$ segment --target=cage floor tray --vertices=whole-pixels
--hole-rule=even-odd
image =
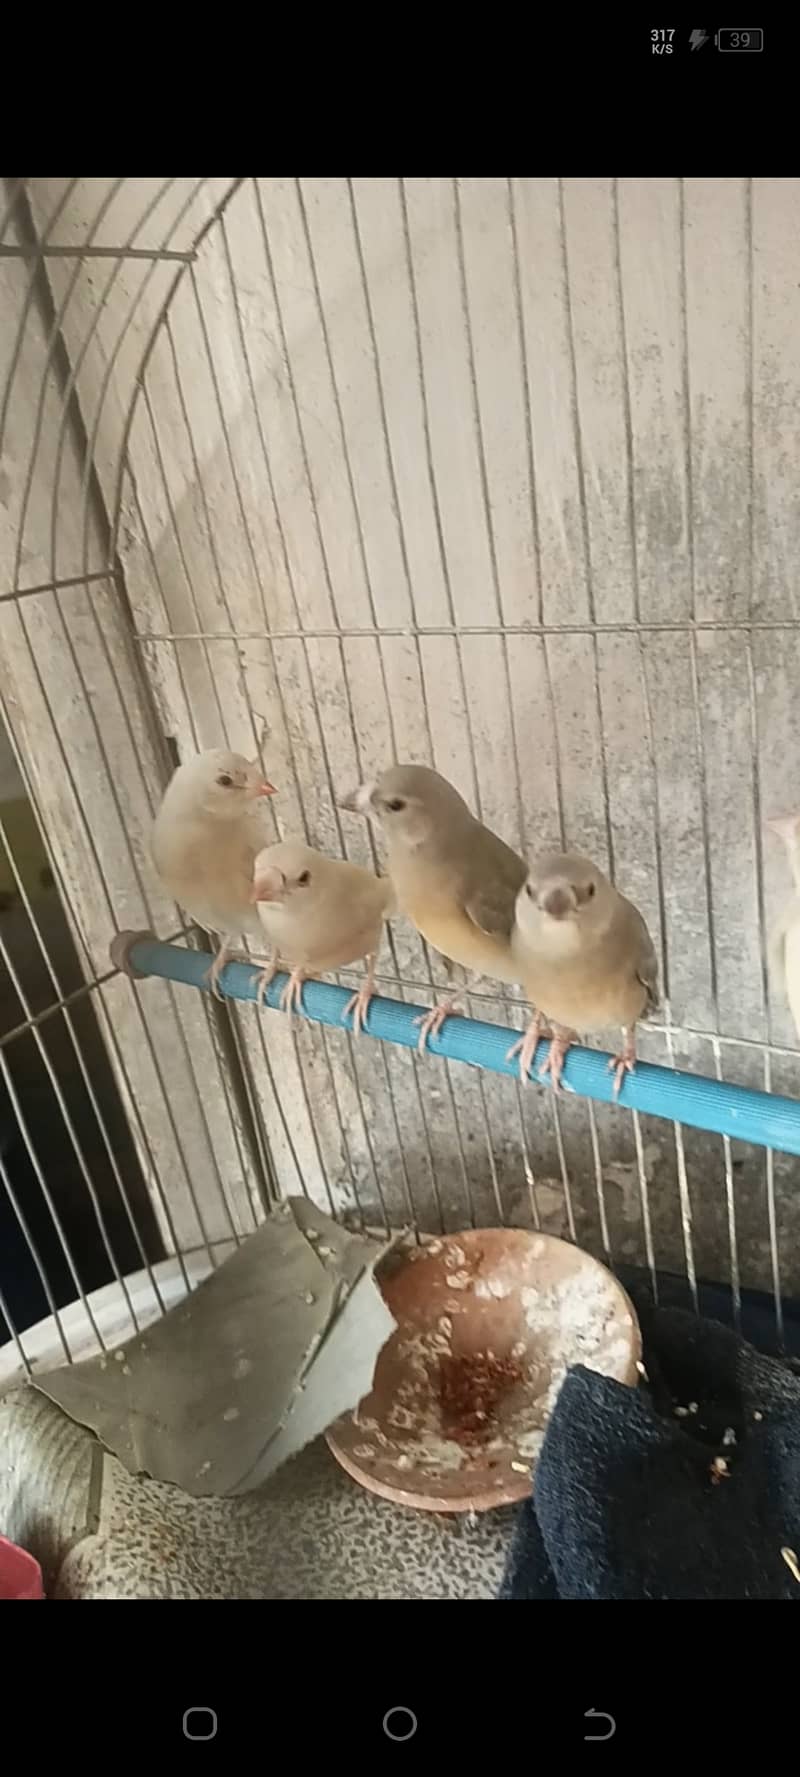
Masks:
[[[543,1440],[545,1425],[568,1367],[581,1362],[630,1386],[636,1383],[641,1344],[635,1312],[623,1288],[605,1267],[580,1249],[553,1237],[516,1230],[488,1229],[447,1236],[389,1259],[379,1281],[397,1327],[378,1357],[371,1394],[328,1430],[328,1443],[338,1462],[363,1486],[391,1500],[425,1510],[452,1512],[486,1509],[519,1500],[531,1492],[531,1472]]]

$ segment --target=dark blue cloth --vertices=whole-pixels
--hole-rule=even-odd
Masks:
[[[800,1599],[800,1586],[780,1551],[788,1546],[800,1561],[800,1379],[794,1365],[762,1355],[722,1324],[670,1308],[657,1309],[639,1300],[648,1385],[629,1389],[579,1365],[568,1374],[553,1412],[536,1471],[535,1494],[521,1509],[500,1595],[502,1599]],[[723,1458],[729,1472],[715,1478],[714,1459]],[[677,1417],[675,1408],[697,1408]]]
[[[773,1294],[749,1288],[741,1293],[738,1330],[744,1339],[762,1353],[800,1358],[800,1300],[784,1296],[782,1300],[782,1329],[779,1328]],[[728,1284],[707,1281],[701,1278],[697,1283],[698,1307],[700,1315],[732,1327],[737,1324],[733,1294]],[[687,1276],[659,1271],[656,1280],[659,1306],[695,1310]],[[638,1268],[615,1266],[615,1271],[639,1308],[646,1309],[654,1304],[649,1274]]]

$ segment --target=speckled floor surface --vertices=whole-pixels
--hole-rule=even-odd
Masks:
[[[497,1595],[514,1517],[512,1508],[471,1519],[413,1512],[368,1495],[342,1472],[321,1440],[312,1445],[256,1493],[231,1501],[194,1499],[165,1484],[135,1478],[35,1390],[22,1387],[0,1397],[0,1532],[30,1549],[42,1563],[48,1596],[62,1598],[447,1599],[490,1599]]]

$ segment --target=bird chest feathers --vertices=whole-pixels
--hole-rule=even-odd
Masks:
[[[233,900],[246,902],[250,892],[255,853],[252,842],[243,839],[238,835],[226,843],[220,843],[219,835],[215,833],[213,845],[206,836],[204,843],[194,845],[187,854],[185,862],[185,876],[193,886],[194,892],[213,902],[228,904]]]
[[[518,938],[514,946],[526,992],[539,1011],[559,1024],[580,1030],[603,1029],[614,1024],[631,1025],[640,1017],[647,1003],[647,991],[632,967],[619,966],[613,929],[605,940],[588,946],[579,925],[573,920],[541,920],[527,933],[523,944]]]
[[[244,832],[219,831],[215,824],[197,825],[187,836],[186,829],[177,837],[168,833],[154,850],[154,858],[160,874],[176,900],[201,925],[213,931],[258,929],[249,902],[255,852],[248,826]]]
[[[281,960],[292,966],[303,966],[323,972],[345,966],[377,951],[380,945],[385,893],[374,879],[361,872],[350,874],[347,864],[328,872],[320,887],[294,890],[285,901],[259,901],[258,910],[263,929]]]

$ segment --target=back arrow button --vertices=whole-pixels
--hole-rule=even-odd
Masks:
[[[616,1721],[610,1713],[590,1709],[585,1712],[584,1719],[600,1724],[605,1721],[608,1725],[607,1730],[595,1733],[589,1732],[584,1734],[584,1741],[608,1741],[616,1734]]]

